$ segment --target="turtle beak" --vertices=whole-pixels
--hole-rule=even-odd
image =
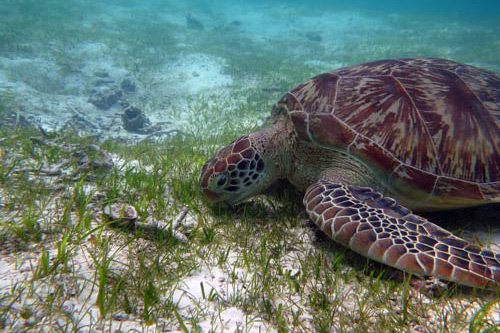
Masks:
[[[206,198],[210,205],[226,208],[227,208],[236,204],[242,201],[242,200],[241,196],[228,198],[224,198],[224,195],[218,194],[210,190],[205,188],[206,189],[202,189],[202,195]]]
[[[209,200],[211,202],[215,202],[213,203],[220,201],[220,196],[218,195],[214,192],[208,189],[203,189],[202,192],[203,196]]]
[[[203,195],[208,202],[210,207],[217,210],[221,209],[225,210],[230,208],[233,205],[227,201],[223,200],[220,195],[217,194],[212,191],[207,189],[203,189],[202,192]]]

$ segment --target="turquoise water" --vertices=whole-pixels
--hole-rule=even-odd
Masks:
[[[3,109],[17,109],[30,123],[41,123],[49,129],[74,126],[74,117],[85,118],[78,125],[82,132],[98,132],[106,136],[142,137],[145,133],[127,131],[117,115],[122,113],[125,105],[133,104],[143,112],[151,124],[182,130],[206,130],[205,121],[195,106],[209,101],[230,110],[248,101],[257,103],[260,110],[245,117],[232,117],[230,112],[224,114],[227,123],[238,122],[245,129],[269,112],[269,106],[284,92],[314,75],[340,67],[378,59],[405,57],[440,57],[475,65],[500,73],[500,4],[492,1],[307,1],[104,1],[19,1],[5,0],[0,3],[0,92]],[[119,85],[126,78],[133,83],[134,91],[124,91]],[[210,127],[212,132],[220,131],[224,124],[218,123]],[[214,116],[204,107],[205,118]]]
[[[367,290],[359,288],[367,280],[358,278],[368,267],[363,263],[352,265],[350,253],[323,246],[303,223],[305,215],[263,199],[225,216],[211,213],[201,199],[199,177],[203,162],[234,139],[263,126],[275,102],[289,90],[313,76],[342,67],[380,59],[407,57],[439,57],[473,65],[500,73],[500,0],[421,0],[417,1],[281,0],[195,0],[0,0],[0,213],[9,217],[0,236],[1,244],[7,244],[4,258],[12,246],[3,239],[15,233],[13,244],[18,248],[17,239],[44,235],[29,251],[44,250],[25,257],[35,276],[18,285],[19,277],[3,274],[2,300],[28,331],[25,314],[42,313],[27,307],[33,294],[46,309],[67,301],[70,290],[41,300],[35,290],[53,290],[45,283],[50,279],[61,290],[59,274],[74,263],[63,258],[79,258],[89,237],[89,249],[102,247],[105,252],[89,255],[79,269],[88,270],[81,285],[92,293],[102,292],[97,280],[113,260],[110,282],[112,293],[102,294],[119,316],[100,314],[125,332],[123,320],[133,308],[137,327],[157,318],[177,324],[180,315],[170,310],[176,308],[195,327],[199,312],[205,326],[213,317],[206,312],[207,299],[217,296],[213,304],[238,326],[248,318],[259,318],[264,308],[273,324],[281,314],[281,299],[285,300],[282,314],[290,322],[305,309],[306,320],[319,327],[339,327],[352,321],[379,331],[402,322],[403,328],[453,331],[466,326],[465,311],[477,311],[485,302],[461,302],[459,297],[427,300],[409,293],[407,284],[383,286],[377,269]],[[174,250],[189,251],[189,256],[172,257],[162,244],[166,237],[127,240],[125,248],[104,228],[104,238],[121,249],[110,253],[99,228],[87,232],[86,226],[93,228],[102,206],[115,202],[135,205],[142,221],[183,221],[189,208],[189,223],[196,226],[186,245],[173,245]],[[83,183],[88,172],[87,153],[65,145],[66,133],[75,133],[111,152],[116,168],[105,181]],[[446,221],[453,231],[475,227],[487,231],[478,236],[483,244],[500,242],[497,234],[489,236],[498,224],[498,204],[488,211],[446,212],[436,220]],[[276,284],[287,298],[275,297],[266,291],[261,301],[254,302],[261,288],[268,289],[269,275],[255,274],[257,284],[235,276],[237,270],[253,272],[264,269],[280,276]],[[84,296],[70,316],[54,308],[57,313],[76,325],[85,325],[96,312],[95,301]],[[216,277],[197,279],[205,270],[205,261],[220,261],[214,271],[223,272],[229,303],[202,286],[215,286]],[[191,283],[184,296],[203,294],[192,298],[197,307],[182,308],[169,283],[178,276]],[[143,256],[157,245],[160,255],[151,257],[156,276],[142,268]],[[50,258],[44,247],[51,240],[51,272],[31,258]],[[144,304],[157,291],[161,307],[150,312]],[[131,268],[140,265],[141,269],[122,269],[122,249]],[[9,255],[12,267],[22,270],[17,255]],[[96,146],[87,146],[90,158],[97,155]],[[143,280],[150,286],[146,289],[129,281]],[[147,141],[160,142],[159,146],[131,144]],[[105,139],[133,146],[104,144]],[[77,220],[78,231],[66,237]],[[42,218],[43,232],[33,219]],[[316,277],[302,285],[312,271]],[[287,260],[268,264],[276,257]],[[72,187],[75,175],[82,180]],[[196,260],[203,253],[203,266]],[[242,321],[233,318],[236,309]],[[89,266],[94,261],[99,273]],[[16,226],[22,218],[23,228]],[[433,316],[427,314],[430,305]]]

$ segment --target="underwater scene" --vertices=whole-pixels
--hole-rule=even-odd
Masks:
[[[188,0],[0,0],[0,332],[500,332],[500,2],[490,1],[254,0]]]

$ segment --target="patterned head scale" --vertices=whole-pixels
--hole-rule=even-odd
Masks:
[[[264,162],[260,155],[256,151],[252,145],[249,135],[239,138],[218,152],[215,157],[208,161],[203,167],[200,182],[202,192],[207,199],[214,202],[219,202],[224,201],[229,203],[233,203],[239,201],[243,193],[247,193],[249,189],[255,187],[256,183],[260,182],[265,171]]]

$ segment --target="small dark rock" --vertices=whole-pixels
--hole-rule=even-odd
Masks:
[[[237,20],[234,20],[230,22],[230,25],[233,26],[241,26],[242,22],[241,24],[241,21]]]
[[[322,39],[321,35],[315,32],[309,32],[305,34],[305,37],[311,41],[317,42],[321,42],[322,40]]]
[[[114,84],[114,80],[110,79],[101,78],[94,81],[94,86],[98,87],[99,86],[104,86],[112,84]]]
[[[143,111],[136,107],[131,105],[125,109],[122,115],[121,115],[123,126],[127,131],[142,134],[146,134],[152,131],[151,123],[150,121],[143,112]]]
[[[204,30],[204,26],[200,21],[196,19],[195,19],[190,13],[186,15],[186,24],[189,29],[196,30]]]
[[[107,74],[107,72],[103,70],[104,71],[99,71],[94,73],[94,75],[101,78],[105,78],[110,76],[108,72]]]
[[[123,92],[127,93],[131,93],[136,92],[137,88],[135,83],[129,78],[124,78],[126,79],[123,79],[120,85],[121,88]]]
[[[121,321],[129,320],[130,318],[130,316],[125,313],[121,312],[111,315],[114,320]]]
[[[107,110],[113,106],[117,101],[119,101],[122,96],[122,91],[117,89],[110,88],[110,89],[93,90],[91,95],[88,101],[93,104],[98,108],[102,110]]]

